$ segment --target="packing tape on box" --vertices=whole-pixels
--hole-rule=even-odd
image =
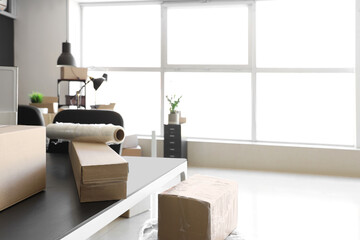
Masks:
[[[58,123],[54,124],[49,124],[46,128],[46,134],[48,138],[53,139],[64,139],[74,141],[89,142],[112,143],[119,143],[123,142],[125,137],[125,133],[124,129],[120,126],[116,126],[111,124],[85,124],[63,123]]]

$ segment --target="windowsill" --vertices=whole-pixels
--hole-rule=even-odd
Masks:
[[[268,146],[281,147],[287,147],[308,148],[329,149],[350,150],[359,150],[354,146],[346,146],[336,145],[316,144],[312,144],[292,143],[272,142],[256,141],[256,142],[237,140],[230,140],[214,139],[192,138],[185,138],[188,142],[205,143],[226,144],[250,145]],[[141,140],[152,140],[151,136],[141,135],[137,136]],[[164,136],[157,136],[156,139],[162,141],[160,140],[164,140]]]

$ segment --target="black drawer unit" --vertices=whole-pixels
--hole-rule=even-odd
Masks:
[[[168,125],[164,125],[164,157],[175,158],[186,158],[187,156],[187,142],[182,139],[181,134],[181,125],[174,125],[170,124]]]

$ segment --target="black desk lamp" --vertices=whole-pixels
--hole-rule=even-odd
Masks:
[[[107,81],[107,74],[104,73],[102,77],[101,78],[97,78],[89,77],[90,79],[90,81],[86,82],[77,92],[76,90],[77,107],[79,110],[80,106],[80,94],[82,89],[91,81],[93,82],[93,86],[95,90],[95,106],[96,104],[96,92],[101,85],[104,81]]]

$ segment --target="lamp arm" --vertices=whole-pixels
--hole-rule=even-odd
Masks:
[[[81,90],[91,81],[89,81],[85,82],[85,83],[77,92],[77,94],[80,94]]]
[[[71,99],[71,100],[75,98],[76,96],[78,108],[80,107],[80,95],[81,91],[90,81],[86,82],[85,83],[80,89],[76,91],[76,93]]]

